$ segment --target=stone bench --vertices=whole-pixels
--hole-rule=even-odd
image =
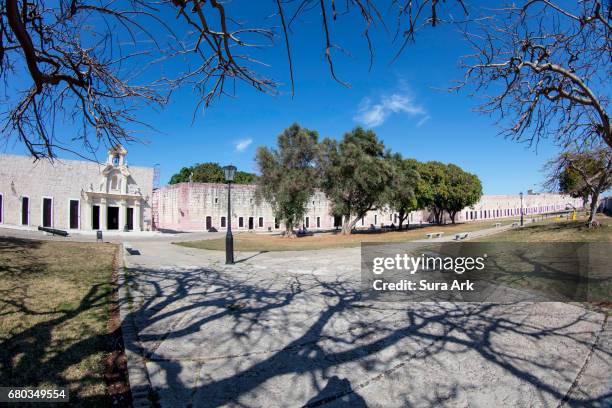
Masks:
[[[469,235],[469,233],[467,232],[463,233],[459,233],[455,234],[455,240],[459,240],[466,239]]]
[[[432,233],[429,233],[425,234],[428,239],[435,238],[439,238],[443,236],[444,232],[436,232]]]

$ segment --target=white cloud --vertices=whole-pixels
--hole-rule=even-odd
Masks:
[[[426,123],[431,117],[428,115],[427,115],[423,117],[416,123],[416,127],[420,127]]]
[[[241,152],[248,148],[252,143],[254,141],[250,138],[246,138],[248,139],[241,139],[234,143],[235,147],[235,149],[237,152]]]
[[[388,96],[383,96],[379,102],[374,104],[369,98],[364,98],[359,105],[358,112],[354,120],[363,124],[369,127],[375,127],[384,123],[391,114],[403,113],[415,117],[422,117],[419,123],[424,124],[429,118],[424,108],[416,103],[411,96],[395,93]]]

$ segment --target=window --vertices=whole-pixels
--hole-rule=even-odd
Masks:
[[[217,204],[218,202],[218,197],[215,197],[214,199],[214,203]]]
[[[275,216],[274,221],[274,227],[275,229],[279,229],[280,226],[279,223],[278,219]]]
[[[377,214],[375,214],[374,217],[374,225],[378,224],[377,223]]]
[[[226,226],[226,217],[224,216],[222,216],[220,222],[220,226],[223,228],[227,227]]]
[[[79,227],[79,200],[70,200],[69,203],[69,228],[72,229],[78,229]]]
[[[115,166],[115,167],[119,165],[119,157],[118,155],[114,155],[112,161],[113,166]]]
[[[320,217],[317,217],[316,220],[316,224],[317,228],[320,228]],[[1,195],[0,197],[1,199]]]
[[[244,221],[243,217],[239,217],[238,222],[238,226],[241,228],[245,227],[244,226]]]
[[[259,217],[258,222],[258,226],[261,228],[265,227],[264,226],[264,221],[263,217]]]
[[[22,197],[22,215],[21,213],[22,219],[22,225],[28,225],[29,223],[29,197]]]
[[[310,227],[309,221],[309,217],[306,217],[305,220],[305,227],[308,228]]]
[[[362,217],[361,220],[361,225],[364,226],[364,221],[365,223],[364,218],[365,217]]]
[[[111,182],[111,189],[114,190],[119,190],[121,187],[121,181],[118,176],[117,177],[116,175],[112,177]]]

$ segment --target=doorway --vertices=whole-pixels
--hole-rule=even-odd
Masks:
[[[133,213],[133,208],[127,208],[126,217],[126,222],[127,230],[129,231],[133,230],[133,217],[134,211]]]
[[[212,218],[211,216],[207,216],[205,220],[206,228],[207,231],[211,229],[212,227]]]
[[[50,198],[43,198],[43,214],[42,221],[43,227],[51,227],[52,225],[52,199]]]
[[[78,229],[79,225],[79,201],[77,200],[70,200],[69,209],[69,228],[72,229]]]
[[[248,229],[251,230],[254,228],[254,222],[253,217],[249,217],[248,222]]]
[[[336,227],[337,228],[342,226],[342,216],[334,216],[334,227]]]
[[[108,208],[107,206],[107,229],[110,230],[118,230],[119,228],[119,207],[113,207],[109,206]]]
[[[99,230],[100,228],[100,208],[97,204],[92,207],[92,229],[95,230]]]

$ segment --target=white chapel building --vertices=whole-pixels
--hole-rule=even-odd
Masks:
[[[40,226],[65,230],[117,230],[138,231],[151,229],[151,203],[154,168],[128,166],[126,159],[127,151],[123,146],[118,145],[108,151],[107,162],[101,165],[93,162],[57,159],[53,163],[46,160],[33,161],[31,157],[12,155],[0,155],[0,225],[5,224],[31,228]]]

